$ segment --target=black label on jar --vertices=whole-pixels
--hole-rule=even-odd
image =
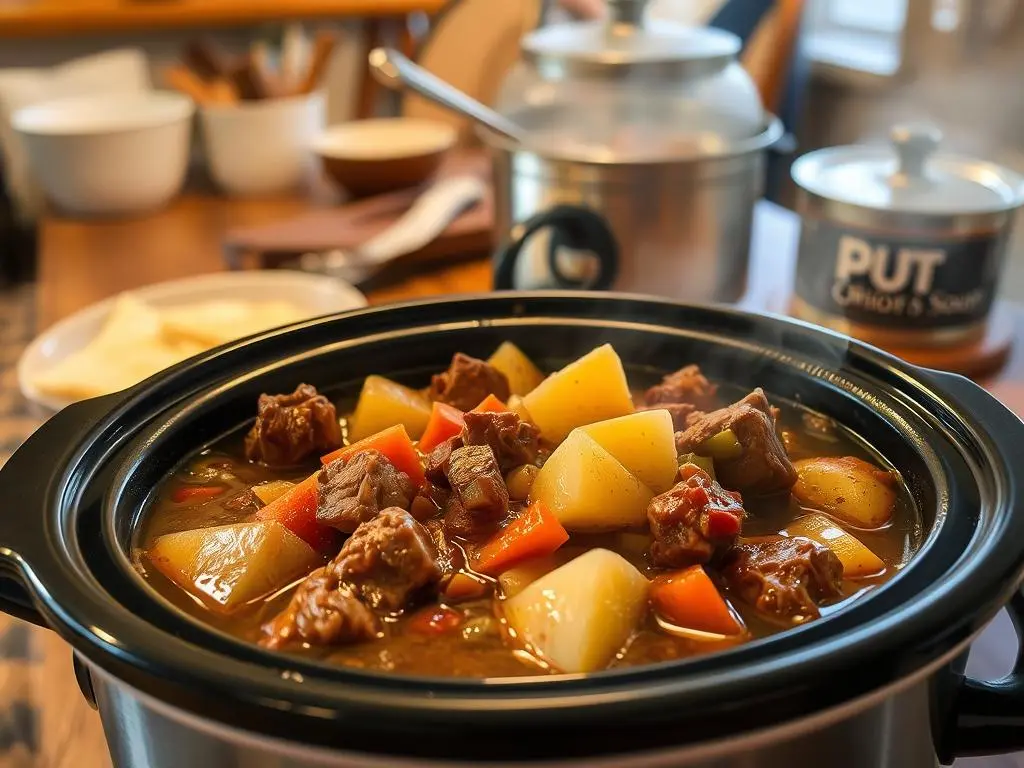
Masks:
[[[798,297],[818,310],[862,324],[901,328],[944,328],[970,325],[982,320],[988,315],[995,296],[1009,228],[999,233],[962,240],[929,241],[918,238],[906,238],[853,229],[818,220],[804,220],[801,233],[795,290]]]

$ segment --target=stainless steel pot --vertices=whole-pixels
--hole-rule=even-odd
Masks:
[[[476,102],[390,49],[375,49],[369,56],[372,71],[386,86],[412,90],[487,127],[480,134],[493,151],[497,239],[514,243],[498,260],[497,288],[612,288],[692,300],[735,301],[745,290],[754,204],[763,192],[767,148],[782,138],[781,123],[764,112],[755,85],[737,61],[740,39],[724,31],[683,27],[644,18],[645,0],[609,0],[609,20],[542,27],[522,40],[522,59],[505,80],[494,111]],[[590,226],[594,213],[608,220],[614,245],[606,249],[600,225]],[[567,205],[580,211],[571,217]]]
[[[485,138],[492,148],[495,192],[495,232],[503,238],[498,253],[496,289],[559,287],[564,288],[607,288],[687,299],[732,302],[745,293],[754,206],[763,192],[767,148],[782,136],[782,126],[775,118],[762,133],[750,139],[734,143],[727,154],[648,163],[590,162],[551,155],[490,135]],[[579,235],[567,221],[565,205],[584,210],[578,218],[587,218],[586,211],[599,212],[607,221],[617,246],[612,257],[585,233]],[[596,261],[581,252],[596,254]],[[549,215],[558,206],[560,214]]]
[[[787,768],[812,764],[841,768],[921,768],[958,756],[1024,747],[1024,659],[1009,677],[996,683],[964,679],[962,661],[969,642],[1007,601],[1015,621],[1024,616],[1024,600],[1017,591],[1024,569],[1023,471],[1013,457],[1024,440],[1024,424],[967,379],[923,371],[844,337],[780,318],[629,296],[577,292],[502,293],[372,308],[300,324],[206,353],[123,393],[70,406],[47,422],[0,470],[0,609],[57,630],[75,649],[83,692],[98,705],[116,768],[168,768],[186,765],[270,768],[503,765],[612,768]],[[132,567],[133,530],[154,486],[199,449],[246,424],[259,392],[284,390],[299,379],[325,385],[345,376],[337,395],[349,396],[370,372],[421,382],[459,350],[479,356],[508,338],[546,366],[558,366],[599,342],[612,342],[628,364],[672,368],[697,359],[712,377],[766,390],[836,419],[869,441],[900,469],[918,504],[924,530],[922,547],[893,580],[813,623],[717,653],[666,663],[579,676],[511,681],[453,680],[363,672],[263,650],[190,617],[149,587]]]
[[[518,225],[529,221],[538,234],[516,249],[521,261],[498,288],[605,287],[692,300],[735,301],[744,293],[754,204],[763,192],[767,149],[782,136],[780,123],[764,112],[755,86],[736,58],[741,46],[739,39],[721,30],[688,28],[644,18],[645,0],[610,0],[608,21],[562,24],[536,30],[522,40],[522,60],[507,77],[499,95],[496,110],[521,128],[526,138],[518,143],[486,131],[480,134],[493,151],[496,198],[496,233],[499,239],[520,240]],[[605,217],[620,248],[617,268],[608,273],[607,258],[599,257],[595,265],[577,252],[594,249],[565,231],[541,234],[542,213],[565,204],[588,209]]]

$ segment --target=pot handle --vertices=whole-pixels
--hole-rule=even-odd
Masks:
[[[527,240],[537,231],[547,228],[553,230],[547,258],[549,270],[560,288],[573,289],[607,290],[612,287],[618,274],[619,260],[618,244],[606,220],[601,215],[590,209],[574,205],[562,204],[537,214],[513,229],[511,241],[504,244],[497,254],[494,278],[494,290],[514,290],[515,265]],[[582,282],[564,274],[558,264],[557,253],[559,245],[590,251],[597,257],[598,273],[592,280]]]
[[[956,757],[963,757],[1011,753],[1024,750],[1024,593],[1017,590],[1006,607],[1018,638],[1018,650],[1012,671],[1001,680],[984,681],[963,677],[955,702],[955,727],[952,751]]]
[[[35,568],[43,562],[50,547],[48,540],[47,505],[52,486],[54,468],[62,466],[61,458],[78,445],[86,430],[91,429],[124,395],[120,393],[70,405],[47,420],[20,446],[0,470],[0,611],[40,626],[49,626],[38,608],[31,585],[38,582]]]
[[[954,688],[947,727],[940,726],[936,735],[942,743],[937,745],[940,759],[947,765],[956,757],[1002,754],[1024,750],[1024,594],[1017,585],[1006,607],[1018,639],[1018,650],[1012,671],[1003,679],[992,681],[975,680],[962,674],[962,668],[951,670]],[[923,378],[931,377],[960,404],[963,410],[990,424],[1004,424],[1006,428],[993,431],[991,438],[1003,456],[1015,456],[1019,450],[1024,427],[1018,418],[994,397],[972,381],[962,376],[943,372],[928,371]]]

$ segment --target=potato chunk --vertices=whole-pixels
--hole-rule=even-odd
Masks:
[[[854,536],[840,527],[836,522],[822,514],[809,514],[788,525],[784,533],[791,537],[805,537],[830,548],[842,563],[844,578],[854,579],[881,574],[885,569],[885,563],[865,545]]]
[[[523,561],[503,572],[499,575],[498,580],[503,596],[509,598],[516,596],[538,579],[556,568],[556,562],[554,556],[545,556]]]
[[[296,485],[291,482],[280,480],[277,480],[266,483],[254,485],[251,489],[253,493],[264,505],[268,505],[292,488]]]
[[[544,504],[569,531],[596,531],[643,526],[646,522],[646,509],[653,495],[652,491],[585,432],[575,429],[547,460],[534,481],[529,498]]]
[[[348,437],[350,442],[355,442],[389,427],[402,424],[412,440],[418,440],[425,429],[431,414],[431,404],[424,394],[383,377],[372,375],[365,379],[356,407],[349,421]]]
[[[855,457],[821,457],[800,460],[793,463],[799,477],[792,489],[793,495],[805,506],[826,512],[856,527],[877,528],[889,523],[896,504],[895,477],[889,472],[882,470],[867,462]]]
[[[322,564],[323,560],[311,547],[277,521],[254,521],[167,534],[157,537],[148,553],[149,560],[165,576],[213,608],[226,612],[278,590]]]
[[[585,432],[655,493],[661,493],[672,487],[678,468],[672,417],[667,410],[659,409],[640,412],[579,427],[581,431]]]
[[[562,441],[576,427],[632,413],[634,409],[632,398],[621,361],[612,346],[605,344],[551,375],[523,398],[523,404],[546,439],[556,443]]]
[[[511,394],[522,396],[527,394],[539,385],[544,379],[544,375],[525,354],[513,343],[507,341],[502,343],[487,361],[506,376]]]
[[[520,420],[530,424],[534,424],[534,421],[523,403],[523,397],[516,395],[511,395],[506,405],[509,410],[515,413],[519,416]]]
[[[605,668],[626,645],[636,631],[647,608],[648,581],[636,568],[618,554],[602,549],[593,549],[539,578],[514,597],[504,601],[505,617],[518,638],[529,645],[535,653],[560,671],[571,673],[589,672]]]

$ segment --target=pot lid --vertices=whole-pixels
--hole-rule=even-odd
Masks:
[[[643,14],[648,0],[608,0],[608,20],[560,24],[540,28],[522,40],[523,57],[548,78],[569,75],[619,77],[643,71],[658,79],[668,81],[687,78],[719,70],[735,59],[742,46],[739,38],[728,32],[707,28],[691,28],[662,20],[646,19]]]
[[[873,209],[900,213],[946,215],[990,213],[1014,208],[1024,203],[1024,178],[1012,171],[996,164],[939,151],[942,135],[936,127],[927,125],[897,125],[890,132],[891,146],[855,145],[829,148],[809,153],[794,162],[792,173],[795,182],[809,192],[833,200]]]
[[[689,162],[737,157],[765,150],[781,140],[784,132],[781,120],[769,114],[758,131],[750,135],[732,115],[699,110],[677,111],[678,124],[667,120],[661,122],[640,118],[633,125],[618,126],[607,121],[577,124],[565,129],[557,126],[569,124],[561,118],[549,116],[544,108],[510,115],[513,120],[528,129],[525,141],[519,144],[480,128],[477,133],[485,143],[508,152],[527,151],[549,160],[588,165],[631,166]],[[689,121],[684,130],[681,126],[680,114]],[[556,110],[564,114],[565,108],[560,105]]]

